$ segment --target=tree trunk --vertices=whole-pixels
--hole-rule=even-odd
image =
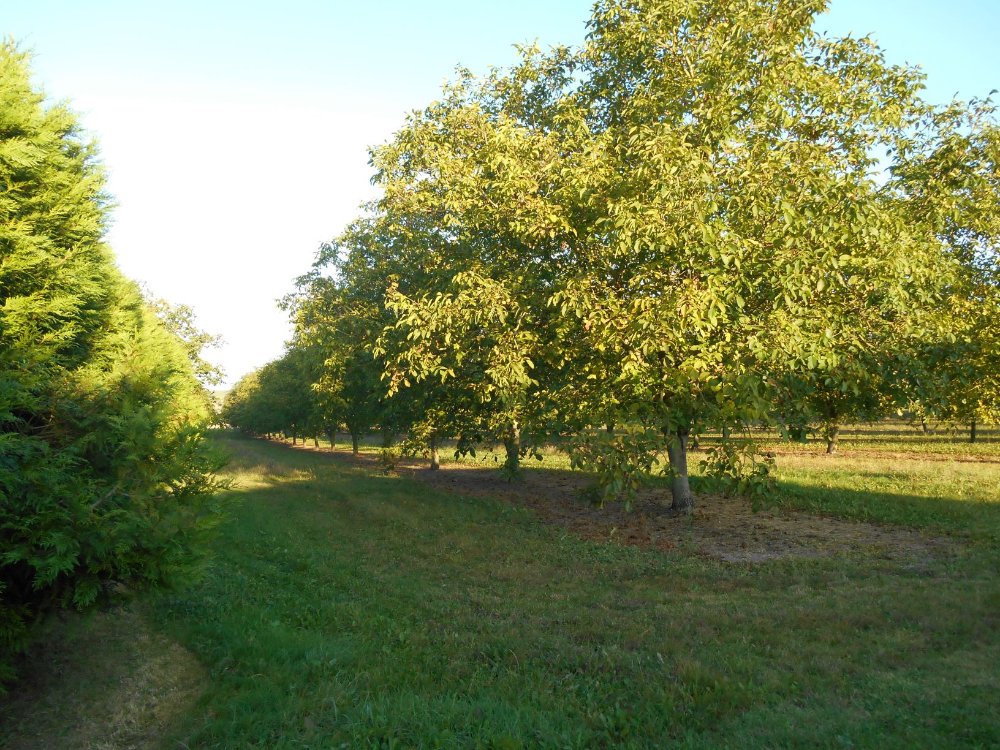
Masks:
[[[430,439],[430,447],[431,457],[430,470],[440,470],[440,463],[438,439],[436,435],[432,435]]]
[[[292,446],[297,445],[297,437],[295,433],[293,431],[292,436]]]
[[[332,431],[327,433],[327,437],[330,444],[330,451],[335,450],[336,436],[335,432]]]
[[[687,461],[687,447],[689,431],[687,428],[678,428],[674,434],[670,436],[667,448],[671,472],[672,511],[686,514],[692,512],[694,506],[693,495],[690,488]]]
[[[824,437],[826,441],[826,452],[828,455],[832,455],[836,453],[838,445],[839,431],[839,425],[835,423],[830,423],[825,426],[824,433]]]
[[[382,447],[387,449],[392,447],[395,436],[392,430],[386,427],[382,427],[381,429]]]
[[[354,456],[359,456],[359,433],[351,431],[352,445],[352,452]]]
[[[313,438],[314,448],[318,449],[319,447],[319,443],[318,436],[314,434]]]
[[[977,439],[977,423],[975,419],[973,419],[970,424],[970,443],[975,443]]]
[[[503,469],[511,476],[516,475],[520,469],[520,432],[518,422],[512,422],[504,439],[504,443],[506,454],[506,458]]]
[[[615,433],[615,423],[611,422],[606,425],[606,433],[609,435],[614,435]]]

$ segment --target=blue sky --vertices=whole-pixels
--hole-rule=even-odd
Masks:
[[[290,291],[292,279],[307,270],[319,242],[334,237],[371,194],[366,147],[387,140],[409,110],[429,104],[458,63],[477,71],[514,61],[513,43],[537,40],[544,45],[582,42],[591,5],[590,0],[451,0],[344,2],[337,0],[277,0],[140,2],[133,0],[0,0],[0,30],[33,51],[36,80],[52,98],[69,99],[88,129],[98,137],[118,206],[109,239],[126,274],[147,284],[155,294],[196,307],[202,327],[225,336],[228,344],[216,354],[232,380],[278,355],[290,330],[273,300]],[[1000,86],[999,0],[832,0],[830,11],[817,25],[837,35],[874,33],[890,62],[920,64],[927,75],[927,98],[937,102],[983,95]]]

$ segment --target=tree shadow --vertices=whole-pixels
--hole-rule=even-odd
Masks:
[[[995,503],[944,496],[924,496],[904,493],[816,486],[789,480],[780,480],[773,491],[764,502],[765,507],[782,508],[834,516],[859,522],[893,525],[922,529],[932,533],[943,533],[995,543],[1000,542],[1000,497]],[[899,472],[865,476],[898,477]]]
[[[584,540],[634,545],[663,552],[701,555],[733,563],[759,563],[781,559],[808,559],[858,554],[925,564],[951,555],[960,542],[940,534],[968,538],[970,527],[979,526],[979,535],[994,540],[993,530],[1000,528],[1000,506],[964,503],[956,500],[813,487],[789,481],[778,482],[772,494],[756,507],[746,498],[714,492],[712,483],[700,477],[691,478],[698,500],[693,515],[676,517],[668,512],[669,491],[666,479],[654,476],[629,504],[608,501],[601,506],[585,499],[594,475],[577,470],[533,465],[512,481],[497,469],[461,463],[446,464],[434,472],[420,461],[403,459],[391,471],[382,465],[377,454],[295,448],[275,442],[282,455],[308,457],[337,469],[358,471],[372,478],[412,480],[423,489],[462,499],[475,498],[502,502],[528,511],[545,524],[557,526]],[[986,507],[987,524],[976,513]]]

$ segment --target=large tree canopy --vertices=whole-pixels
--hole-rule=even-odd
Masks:
[[[710,426],[731,435],[749,425],[775,421],[791,434],[819,427],[833,450],[844,419],[873,418],[916,401],[952,418],[984,419],[995,402],[997,184],[997,127],[988,101],[933,107],[922,100],[920,71],[888,64],[871,39],[829,38],[813,31],[823,0],[602,0],[596,4],[585,45],[546,52],[526,47],[518,65],[477,78],[463,70],[438,101],[411,115],[392,140],[371,152],[381,197],[316,266],[299,309],[324,310],[323,283],[333,284],[340,300],[365,300],[367,325],[354,331],[351,351],[376,354],[384,395],[411,400],[413,424],[434,423],[427,435],[475,435],[508,443],[508,469],[521,431],[580,439],[584,466],[623,463],[622,477],[668,453],[675,510],[689,510],[687,439]],[[592,440],[601,425],[619,428],[617,437]],[[732,474],[741,458],[729,466],[717,456],[712,468]]]
[[[891,184],[879,179],[885,162],[923,121],[927,110],[916,96],[920,78],[910,70],[886,66],[879,51],[865,40],[820,38],[811,29],[821,3],[792,1],[720,2],[604,2],[598,4],[580,64],[586,75],[576,96],[589,129],[590,157],[571,171],[585,201],[603,210],[595,226],[569,252],[586,254],[557,296],[565,311],[577,317],[593,351],[613,353],[605,384],[618,390],[622,420],[636,419],[662,430],[675,475],[674,507],[688,507],[684,454],[687,434],[705,424],[735,425],[766,418],[779,390],[784,398],[832,403],[815,392],[861,390],[856,376],[870,371],[889,345],[917,325],[916,314],[934,304],[938,283],[949,271],[933,234],[906,221]]]

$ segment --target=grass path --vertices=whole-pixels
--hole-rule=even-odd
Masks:
[[[319,454],[261,442],[228,440],[239,490],[233,494],[231,518],[220,530],[211,567],[201,582],[184,590],[147,598],[141,606],[146,626],[193,656],[204,670],[198,700],[176,715],[161,737],[162,748],[517,747],[880,747],[994,747],[1000,745],[1000,558],[991,534],[954,555],[918,568],[861,553],[828,558],[771,561],[760,565],[731,564],[696,555],[585,541],[512,505],[481,497],[465,497],[407,478],[378,476]],[[972,516],[961,514],[951,524],[974,523]]]

